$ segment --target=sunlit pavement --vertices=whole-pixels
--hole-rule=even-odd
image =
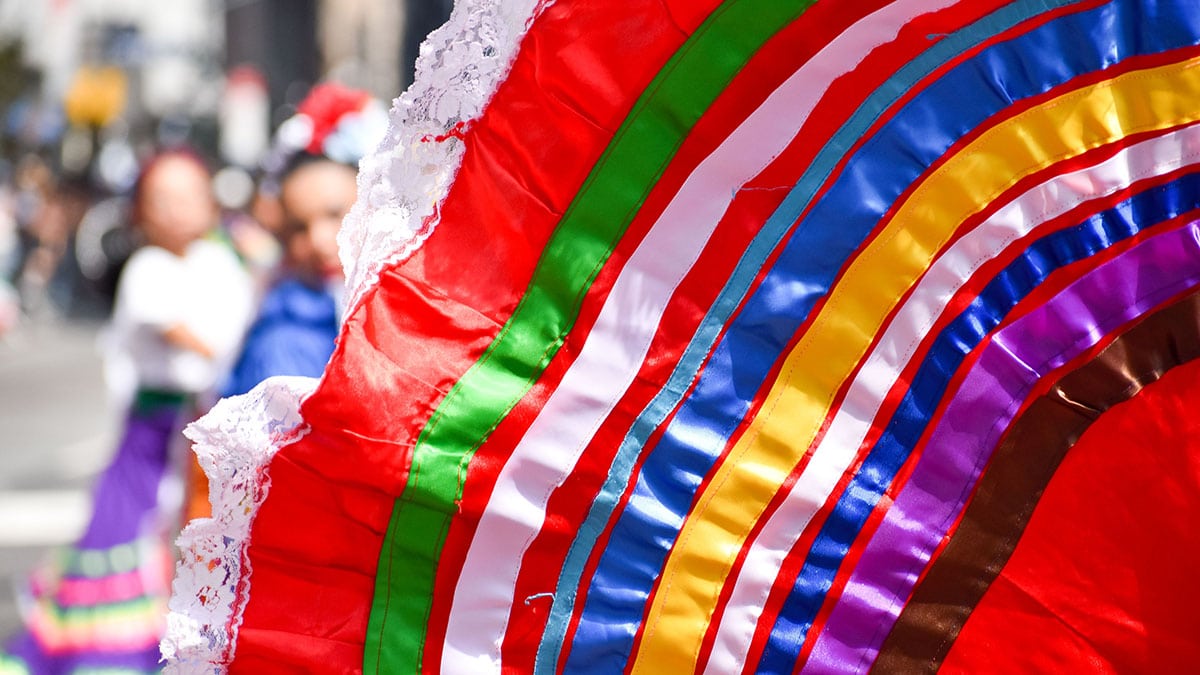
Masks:
[[[0,338],[0,641],[9,635],[19,624],[13,586],[52,547],[75,539],[88,515],[88,491],[93,477],[105,464],[113,448],[117,419],[106,397],[97,342],[99,323],[50,319],[28,320]]]

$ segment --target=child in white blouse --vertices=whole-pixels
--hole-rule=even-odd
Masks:
[[[209,173],[199,158],[177,151],[153,159],[144,170],[135,193],[134,216],[146,242],[129,260],[119,282],[110,340],[116,365],[109,372],[125,373],[129,403],[122,437],[112,460],[97,481],[93,496],[93,515],[82,537],[30,577],[25,608],[26,630],[12,638],[0,658],[0,671],[45,673],[94,671],[157,672],[172,567],[168,536],[177,519],[178,505],[160,503],[160,487],[170,468],[184,465],[171,459],[171,449],[182,447],[181,425],[191,419],[195,397],[213,387],[234,354],[251,315],[253,300],[252,282],[229,247],[206,238],[217,223],[217,208],[211,194]]]

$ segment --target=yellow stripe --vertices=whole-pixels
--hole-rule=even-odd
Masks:
[[[992,128],[947,161],[920,185],[877,239],[852,262],[818,317],[790,354],[756,418],[722,464],[690,514],[667,561],[632,670],[636,675],[692,672],[707,627],[734,560],[767,505],[812,442],[840,385],[852,372],[902,295],[917,281],[963,221],[992,202],[1023,177],[1084,152],[1141,131],[1168,128],[1200,117],[1200,58],[1158,68],[1132,72],[1063,95]]]

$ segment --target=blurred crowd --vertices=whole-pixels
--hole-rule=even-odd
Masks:
[[[111,312],[120,273],[142,237],[131,217],[132,184],[124,191],[112,191],[83,176],[62,172],[44,155],[31,152],[12,161],[0,160],[0,336],[22,320],[37,320],[49,317],[103,319]],[[223,167],[214,173],[208,186],[219,209],[211,236],[226,240],[253,275],[263,284],[280,260],[279,230],[282,219],[276,193],[259,189],[255,176],[239,167]]]

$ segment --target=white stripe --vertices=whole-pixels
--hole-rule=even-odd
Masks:
[[[854,459],[886,395],[952,297],[981,266],[998,255],[1015,240],[1032,232],[1035,228],[1085,202],[1123,189],[1135,180],[1164,173],[1200,161],[1200,127],[1192,126],[1129,147],[1096,166],[1060,175],[1020,195],[957,242],[930,267],[870,355],[814,453],[810,465],[799,478],[778,510],[773,514],[751,546],[720,623],[706,673],[734,672],[748,657],[748,651],[763,604],[776,579],[784,559]]]
[[[769,96],[687,179],[623,269],[579,355],[501,471],[464,562],[451,607],[442,662],[442,673],[500,673],[500,646],[506,631],[522,557],[543,526],[547,502],[554,489],[573,471],[581,453],[639,371],[663,313],[679,282],[689,271],[738,190],[757,175],[786,148],[831,82],[852,69],[865,54],[893,39],[900,28],[915,15],[953,4],[957,0],[906,0],[864,18],[835,39]],[[546,581],[552,591],[553,574]]]

